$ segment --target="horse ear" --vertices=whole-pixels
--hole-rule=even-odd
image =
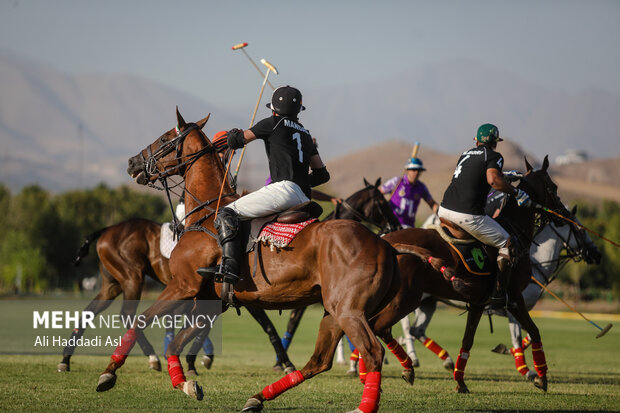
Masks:
[[[547,171],[549,164],[548,155],[546,155],[543,161],[542,169],[543,171]]]
[[[365,177],[363,179],[365,186],[371,186],[371,184],[367,181]]]
[[[375,185],[374,186],[378,188],[381,183],[381,177],[379,177],[376,181]]]
[[[533,168],[530,164],[525,156],[524,157],[526,168],[526,174],[529,174],[533,169]]]
[[[176,109],[177,123],[178,128],[180,129],[185,126],[186,126],[186,122],[185,121],[181,115],[177,105]]]
[[[573,217],[576,216],[577,208],[578,208],[577,205],[574,205],[572,209],[571,210],[571,214]]]
[[[200,129],[203,129],[205,125],[209,119],[210,118],[210,114],[209,113],[206,117],[196,122]]]

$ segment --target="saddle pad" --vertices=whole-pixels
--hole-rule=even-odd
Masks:
[[[168,222],[161,225],[160,236],[160,249],[161,253],[165,258],[169,259],[172,251],[176,245],[178,241],[174,236],[174,234],[172,230],[171,223]]]
[[[489,258],[481,244],[478,240],[478,242],[466,244],[456,244],[448,243],[454,249],[460,257],[464,265],[469,272],[475,275],[491,275],[492,271],[492,267]]]
[[[259,242],[264,242],[268,244],[272,247],[282,248],[287,246],[301,230],[311,223],[318,220],[314,218],[303,222],[292,224],[286,224],[274,222],[265,226],[260,233],[256,241]]]

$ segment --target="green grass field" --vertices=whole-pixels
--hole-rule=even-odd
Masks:
[[[415,386],[408,386],[400,377],[400,366],[392,355],[383,371],[381,412],[463,412],[510,411],[531,412],[554,411],[620,411],[620,330],[613,329],[601,339],[595,339],[597,330],[583,320],[535,319],[541,330],[549,368],[549,392],[545,394],[523,379],[515,370],[512,357],[489,352],[499,342],[510,343],[506,319],[494,317],[495,334],[490,334],[488,319],[483,317],[467,368],[466,381],[472,393],[468,395],[455,394],[455,382],[433,353],[416,344],[421,367],[417,368]],[[67,412],[79,411],[114,412],[166,412],[171,411],[232,412],[239,411],[249,397],[282,376],[271,369],[274,362],[274,354],[265,334],[246,312],[240,317],[230,310],[223,318],[223,354],[216,357],[213,368],[207,372],[200,364],[198,380],[204,389],[205,399],[199,402],[172,388],[167,373],[148,370],[146,359],[137,347],[119,372],[116,388],[104,393],[95,392],[98,377],[108,363],[108,357],[74,355],[71,373],[56,373],[56,365],[61,359],[60,355],[16,356],[2,355],[0,359],[0,411]],[[353,410],[360,402],[362,387],[358,380],[346,376],[346,367],[334,364],[332,370],[304,383],[265,405],[265,412],[342,412]],[[451,309],[440,309],[428,331],[428,335],[443,345],[456,360],[466,317]],[[315,306],[307,310],[290,350],[291,358],[298,368],[302,368],[312,352],[323,308]],[[289,311],[280,316],[277,312],[269,312],[280,332],[284,331]],[[526,358],[531,368],[531,351],[527,350]],[[398,325],[394,330],[395,336],[402,334]],[[162,342],[155,344],[161,353]]]

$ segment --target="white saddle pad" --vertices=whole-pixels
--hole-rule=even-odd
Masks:
[[[162,224],[161,228],[160,237],[160,249],[161,253],[164,257],[169,259],[172,251],[176,245],[178,240],[174,238],[174,234],[171,227],[171,223],[167,222]]]

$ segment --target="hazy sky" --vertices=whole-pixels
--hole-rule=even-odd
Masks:
[[[620,1],[500,1],[316,1],[260,1],[46,0],[0,0],[0,48],[12,50],[70,73],[129,73],[146,77],[193,94],[209,101],[229,105],[256,101],[261,80],[242,52],[230,50],[235,43],[248,42],[247,52],[256,61],[264,57],[278,68],[281,75],[270,77],[273,84],[292,84],[303,90],[370,81],[429,63],[457,58],[469,58],[511,71],[541,86],[575,92],[590,87],[597,87],[620,95]]]

